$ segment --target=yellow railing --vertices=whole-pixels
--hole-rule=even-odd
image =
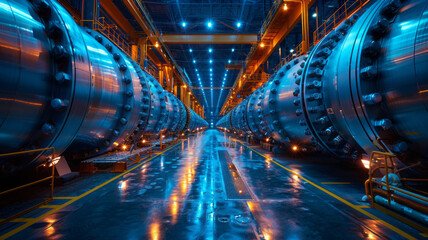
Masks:
[[[313,32],[313,40],[314,44],[315,44],[330,32],[334,29],[346,19],[348,18],[356,12],[364,5],[371,0],[348,0],[340,7],[326,20]]]
[[[55,165],[59,159],[57,159],[54,147],[49,147],[51,148],[46,148],[24,151],[10,153],[0,154],[0,158],[26,154],[39,152],[46,151],[52,151],[50,159],[47,163],[51,165],[48,165],[48,167],[51,167],[51,176],[28,183],[17,187],[0,192],[0,196],[8,194],[34,185],[43,182],[50,180],[51,182],[50,197],[46,199],[42,202],[38,204],[20,212],[12,216],[8,217],[0,222],[0,226],[10,221],[26,214],[36,209],[42,205],[44,205],[52,201],[54,192],[54,183]]]
[[[303,42],[302,42],[285,57],[284,57],[276,67],[274,67],[274,71],[278,71],[279,69],[285,65],[290,61],[295,58],[300,56],[304,54],[303,49]]]
[[[320,40],[333,30],[346,19],[353,15],[356,12],[370,0],[348,0],[325,21],[313,32],[313,41],[312,46],[317,44]],[[295,58],[300,56],[304,54],[303,49],[303,43],[300,43],[297,47],[290,52],[287,56],[283,58],[280,62],[274,69],[274,71],[278,71],[282,67]]]
[[[123,34],[119,33],[121,32],[116,29],[118,29],[117,25],[107,23],[104,17],[100,17],[99,19],[93,20],[80,20],[81,24],[86,23],[90,23],[93,30],[98,32],[102,34],[111,41],[116,44],[116,46],[120,48],[123,51],[130,57],[132,56],[132,47],[128,39],[125,38]]]
[[[397,169],[395,165],[394,158],[396,158],[395,154],[388,152],[373,151],[370,156],[369,163],[369,177],[365,183],[365,189],[366,195],[371,202],[371,205],[374,206],[374,198],[375,192],[380,192],[381,189],[375,187],[383,187],[387,190],[385,192],[388,202],[389,206],[393,197],[393,190],[405,194],[423,201],[428,202],[428,198],[425,197],[393,186],[391,186],[389,179],[389,173],[393,173],[396,174],[402,171],[418,165],[420,164],[415,164],[410,166],[399,169]],[[382,178],[378,178],[374,177],[374,172],[378,170],[382,170],[385,172],[381,174],[385,176],[385,180],[383,183]],[[399,180],[406,181],[428,181],[428,179],[414,179],[402,178]],[[422,191],[418,190],[423,194],[427,195],[427,193]]]

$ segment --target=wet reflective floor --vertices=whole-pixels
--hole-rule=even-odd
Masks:
[[[364,192],[360,179],[337,169],[323,169],[324,165],[298,161],[298,160],[259,154],[242,143],[230,141],[223,133],[213,130],[208,130],[173,147],[159,156],[115,180],[77,199],[72,199],[72,203],[35,223],[24,227],[11,236],[11,239],[210,239],[356,239],[407,239],[412,229],[391,219],[386,223],[376,218],[380,215],[358,200]],[[67,197],[82,194],[82,189],[70,187],[55,195]],[[344,179],[352,182],[337,182]],[[320,181],[328,181],[324,186]]]

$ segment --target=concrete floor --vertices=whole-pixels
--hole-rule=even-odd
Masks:
[[[9,235],[13,239],[213,239],[390,239],[422,238],[417,231],[373,209],[367,208],[367,204],[359,201],[363,195],[364,172],[349,165],[323,159],[303,160],[292,157],[275,157],[264,153],[260,148],[256,151],[238,142],[230,142],[222,133],[215,130],[208,130],[195,137],[192,137],[132,171],[94,190],[90,189],[117,175],[107,174],[82,180],[56,191],[57,198],[52,204],[52,208],[47,207],[24,218],[23,223],[17,222],[0,229],[1,238]],[[35,219],[30,225],[28,219]]]

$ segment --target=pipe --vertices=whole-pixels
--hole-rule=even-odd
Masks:
[[[2,5],[0,27],[0,69],[3,73],[0,78],[0,153],[14,152],[25,149],[55,148],[58,154],[64,154],[70,158],[80,159],[100,154],[111,150],[117,145],[125,144],[137,141],[143,134],[150,134],[157,137],[162,132],[173,132],[178,134],[196,129],[208,127],[208,123],[187,107],[173,95],[165,91],[155,79],[147,73],[134,61],[112,42],[102,34],[80,27],[60,4],[54,0],[11,1],[0,0]],[[32,155],[24,159],[0,159],[1,171],[0,175],[5,176],[22,168],[39,165],[45,161],[49,155],[46,151],[36,155]]]
[[[418,156],[422,163],[427,163],[428,153],[426,146],[428,139],[428,113],[425,104],[428,92],[423,86],[428,86],[428,68],[426,68],[428,45],[428,29],[424,27],[428,17],[428,2],[417,0],[400,1],[396,0],[378,0],[366,5],[358,12],[347,19],[333,31],[319,41],[308,54],[292,60],[272,75],[265,84],[256,90],[228,114],[218,122],[216,126],[255,136],[259,139],[271,138],[285,146],[297,145],[308,150],[317,151],[321,149],[332,156],[347,159],[360,159],[362,155],[381,150],[377,141],[381,138],[388,151],[394,152],[405,165],[414,161],[406,156]],[[246,114],[245,118],[240,115],[241,111]]]
[[[374,199],[375,202],[385,207],[390,208],[408,217],[418,221],[426,225],[428,225],[428,215],[418,212],[411,208],[404,206],[399,203],[392,201],[388,205],[388,200],[385,198],[381,196],[377,195]]]

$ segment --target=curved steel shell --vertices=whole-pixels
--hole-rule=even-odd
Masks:
[[[79,27],[74,20],[62,6],[53,0],[15,1],[1,0],[0,17],[0,65],[3,73],[0,79],[2,87],[0,91],[0,152],[4,153],[27,149],[54,147],[58,154],[64,153],[79,158],[102,153],[110,150],[119,144],[136,141],[144,134],[150,134],[155,137],[162,133],[173,133],[178,134],[185,131],[206,128],[208,124],[173,95],[163,90],[160,84],[122,51],[105,37],[97,32]],[[42,153],[22,161],[2,160],[1,164],[5,172],[32,162],[42,163],[50,153]]]
[[[426,143],[428,139],[428,130],[425,123],[428,119],[427,103],[428,85],[428,2],[419,0],[400,1],[396,0],[386,1],[380,0],[363,7],[361,16],[355,14],[345,21],[323,39],[311,50],[310,54],[291,61],[272,76],[268,82],[249,96],[243,104],[247,104],[247,123],[252,133],[260,138],[268,136],[285,145],[297,145],[307,149],[319,147],[339,158],[357,158],[374,150],[386,150],[398,154],[402,160],[411,155],[426,158],[428,154]],[[221,118],[219,126],[238,131],[246,132],[245,125],[238,123],[235,116],[241,105],[237,106],[227,118],[232,118],[232,126],[226,126]]]

